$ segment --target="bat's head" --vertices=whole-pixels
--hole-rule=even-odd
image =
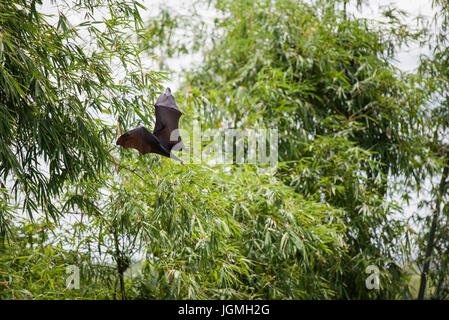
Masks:
[[[128,143],[130,138],[130,134],[128,132],[126,133],[125,133],[118,138],[116,142],[116,145],[119,145],[126,148],[126,147]]]

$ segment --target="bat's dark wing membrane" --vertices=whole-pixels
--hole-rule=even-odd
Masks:
[[[119,137],[116,144],[121,146],[125,148],[133,148],[138,150],[141,154],[152,153],[156,153],[165,156],[170,157],[170,151],[165,148],[161,143],[157,137],[155,136],[144,127],[140,127],[129,131]]]
[[[179,120],[182,114],[176,103],[172,94],[168,87],[161,95],[158,99],[155,104],[156,121],[155,126],[153,133],[164,145],[169,151],[177,144],[177,150],[185,149],[178,131]]]

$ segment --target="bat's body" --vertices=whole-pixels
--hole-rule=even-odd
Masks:
[[[179,119],[182,114],[177,106],[169,88],[167,88],[158,99],[155,104],[156,121],[153,133],[149,132],[146,128],[140,127],[129,131],[120,136],[117,141],[116,144],[126,148],[132,148],[136,149],[142,154],[153,153],[172,158],[181,162],[183,162],[170,151],[177,144],[177,150],[185,149],[177,130],[178,130]]]

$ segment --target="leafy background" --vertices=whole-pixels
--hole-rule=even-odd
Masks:
[[[434,17],[410,19],[400,10],[388,6],[379,8],[379,17],[367,18],[360,15],[369,5],[363,1],[196,1],[184,11],[131,1],[98,1],[50,2],[15,0],[0,4],[0,298],[5,299],[413,299],[418,298],[445,299],[449,295],[447,242],[448,115],[447,108],[447,3],[433,0]],[[117,134],[139,125],[154,127],[153,103],[169,79],[176,79],[176,99],[184,114],[179,125],[191,135],[195,120],[204,128],[253,128],[261,125],[279,130],[277,173],[266,175],[254,165],[179,164],[156,155],[143,155],[114,146]],[[400,70],[396,60],[404,48],[419,48],[423,51],[416,69]],[[380,269],[380,290],[368,290],[366,268],[372,264]],[[80,289],[68,289],[66,268],[72,264],[80,268]],[[408,202],[419,199],[416,211],[410,215]],[[197,63],[181,70],[174,61],[186,66],[197,59]],[[140,15],[147,10],[154,13],[144,20]]]

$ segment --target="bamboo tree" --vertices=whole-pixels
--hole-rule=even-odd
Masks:
[[[436,197],[434,211],[433,209],[432,219],[424,260],[424,264],[423,269],[421,274],[421,278],[418,296],[418,300],[423,300],[426,288],[426,284],[429,270],[429,266],[430,266],[435,239],[435,235],[441,210],[441,200],[446,192],[446,188],[448,183],[449,167],[449,161],[444,168],[439,185],[438,190]],[[449,159],[449,153],[445,158]]]
[[[26,0],[0,2],[0,179],[2,186],[7,186],[9,195],[6,201],[12,206],[17,204],[31,216],[40,210],[50,218],[56,219],[61,213],[54,203],[65,184],[77,182],[82,176],[94,179],[104,168],[109,157],[107,151],[113,129],[105,120],[111,113],[124,125],[135,115],[133,109],[148,110],[148,99],[152,99],[159,77],[158,73],[143,71],[138,50],[133,43],[132,37],[143,25],[139,14],[140,4],[134,1],[85,1],[73,4],[61,3],[56,11],[56,25],[47,21],[51,18],[39,12],[42,1]],[[65,13],[83,14],[84,20],[78,25],[71,24]],[[99,18],[97,13],[104,4],[110,7],[109,15]],[[4,233],[8,219],[2,214],[0,230]],[[123,78],[119,80],[114,73],[117,69],[122,71]]]
[[[447,90],[427,78],[430,69],[443,79],[447,70],[443,53],[417,77],[400,73],[391,63],[399,45],[419,36],[400,23],[395,11],[387,11],[387,23],[354,18],[348,11],[334,10],[341,1],[320,1],[310,4],[287,0],[267,1],[215,1],[214,8],[220,13],[209,31],[202,33],[206,24],[196,21],[197,14],[180,18],[167,9],[160,20],[151,18],[144,32],[137,3],[124,1],[80,2],[72,9],[86,14],[86,21],[75,27],[62,13],[56,26],[46,22],[36,1],[18,1],[0,4],[1,25],[0,116],[1,167],[0,212],[0,236],[10,236],[0,249],[0,297],[14,299],[111,299],[325,299],[410,298],[407,266],[410,250],[404,221],[392,217],[402,209],[388,197],[394,180],[405,176],[403,189],[418,188],[430,176],[442,175],[433,211],[423,273],[436,287],[437,296],[444,295],[447,257],[431,254],[443,252],[446,241],[444,224],[449,208],[444,202],[448,168],[441,165],[448,157],[440,153],[446,127],[444,102],[430,114],[424,106],[433,89]],[[264,175],[253,165],[179,165],[166,158],[113,148],[115,119],[122,132],[143,123],[152,126],[152,100],[158,88],[159,73],[142,71],[140,49],[168,55],[199,50],[211,33],[213,41],[202,48],[205,59],[196,70],[187,71],[176,98],[183,111],[182,127],[192,131],[192,119],[200,120],[203,128],[253,126],[260,121],[279,130],[279,162],[276,175]],[[67,264],[80,266],[81,289],[72,291],[65,288],[65,268]],[[365,269],[372,264],[380,269],[381,290],[367,290]],[[21,189],[31,192],[23,206],[36,221],[14,216]],[[81,30],[90,32],[96,51],[78,43]],[[194,37],[178,41],[169,37],[179,28]],[[102,20],[94,15],[100,5],[108,6],[111,15]],[[109,60],[117,62],[126,77],[118,81]],[[38,170],[41,157],[48,162],[48,175]],[[429,87],[417,88],[413,80],[428,79]],[[114,126],[105,123],[97,113],[113,117]],[[139,49],[125,28],[140,36]],[[419,295],[426,291],[424,281]]]
[[[422,265],[420,285],[417,297],[420,301],[426,297],[438,299],[446,298],[449,291],[449,285],[446,280],[448,276],[447,267],[447,256],[446,251],[448,241],[447,232],[447,194],[449,154],[446,138],[448,133],[448,102],[446,94],[448,89],[447,81],[448,77],[447,69],[449,52],[447,48],[448,39],[446,34],[449,18],[447,1],[432,1],[433,7],[437,10],[430,25],[436,32],[426,33],[428,46],[431,54],[421,56],[421,62],[418,73],[425,88],[429,92],[428,105],[428,126],[427,130],[429,150],[433,153],[436,160],[435,164],[428,169],[429,183],[433,184],[433,177],[439,177],[439,184],[432,189],[435,199],[431,208],[431,215],[424,220],[423,231],[418,239],[424,244],[420,247],[423,252],[418,261]]]

